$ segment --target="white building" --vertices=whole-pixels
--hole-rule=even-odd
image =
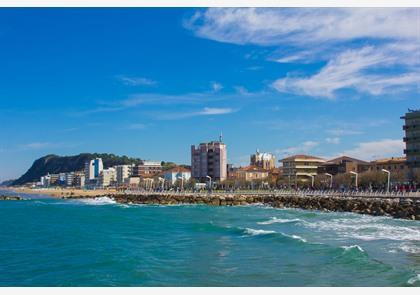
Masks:
[[[115,165],[116,175],[116,180],[119,185],[124,184],[127,180],[132,174],[132,171],[133,165],[117,165],[116,167]]]
[[[110,186],[110,185],[115,183],[116,181],[116,169],[114,168],[110,168],[106,169],[103,169],[100,173],[98,182],[99,186],[104,187]]]
[[[41,177],[40,179],[40,183],[42,187],[46,187],[50,186],[50,182],[51,178],[50,174],[48,174],[46,175]]]
[[[179,178],[179,180],[183,179],[184,183],[189,180],[190,180],[191,176],[191,171],[185,168],[181,167],[176,167],[174,168],[164,172],[164,177],[165,181],[167,181],[171,183],[173,185]]]
[[[86,182],[94,180],[98,178],[103,169],[103,163],[101,158],[97,158],[85,163],[85,178]]]

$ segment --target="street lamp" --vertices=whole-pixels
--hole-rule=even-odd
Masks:
[[[330,188],[332,188],[333,180],[333,175],[329,173],[326,173],[324,174],[330,177]]]
[[[390,173],[391,175],[390,171],[386,170],[387,169],[382,169],[382,171],[388,174],[387,183],[387,192],[389,192],[390,188]]]
[[[159,183],[163,183],[161,185],[161,191],[165,190],[164,189],[164,183],[165,179],[161,177],[158,177]]]
[[[212,186],[212,178],[211,177],[207,175],[206,178],[210,179],[209,180],[209,187],[211,190]]]
[[[185,189],[183,188],[184,184],[183,183],[184,179],[183,175],[182,177],[178,176],[177,179],[181,179],[181,190]]]
[[[350,173],[355,175],[355,185],[357,189],[358,186],[358,173],[353,171],[350,171]]]
[[[314,188],[314,180],[315,176],[311,174],[307,173],[308,174],[302,174],[310,177],[311,177],[312,188],[313,186]]]

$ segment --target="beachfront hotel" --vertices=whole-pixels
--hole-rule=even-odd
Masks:
[[[227,177],[227,149],[226,145],[222,141],[221,135],[219,141],[214,141],[207,143],[202,143],[197,147],[194,145],[191,146],[191,171],[192,177],[198,180],[203,181],[208,181],[210,176],[211,181],[224,181]]]

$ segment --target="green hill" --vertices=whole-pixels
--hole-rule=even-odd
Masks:
[[[95,158],[102,158],[104,169],[116,165],[129,164],[133,163],[138,164],[141,159],[134,158],[130,158],[126,156],[117,156],[113,154],[85,153],[73,156],[68,156],[48,155],[36,160],[25,174],[13,182],[13,185],[21,185],[30,182],[39,181],[40,177],[45,175],[48,173],[53,174],[66,172],[79,171],[84,169],[85,162]]]

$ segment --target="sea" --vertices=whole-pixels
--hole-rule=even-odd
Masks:
[[[260,205],[217,207],[202,205],[127,205],[119,204],[107,197],[85,200],[64,200],[41,195],[18,194],[29,200],[0,202],[0,286],[279,286],[420,286],[420,222],[348,213],[313,211],[294,209],[278,209]],[[14,193],[0,191],[0,195]]]

